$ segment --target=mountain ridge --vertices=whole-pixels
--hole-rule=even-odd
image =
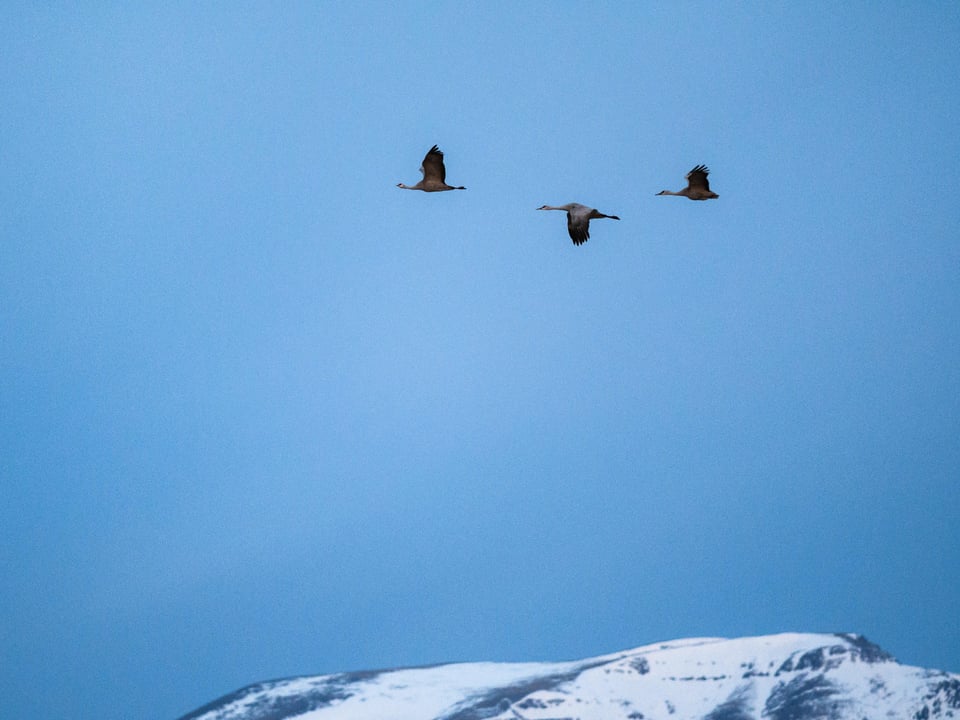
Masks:
[[[859,634],[783,633],[743,638],[690,638],[657,643],[585,659],[561,662],[520,663],[464,662],[286,678],[247,685],[183,716],[179,720],[510,720],[857,720],[880,718],[903,720],[936,720],[960,717],[960,674],[901,665],[893,656]]]

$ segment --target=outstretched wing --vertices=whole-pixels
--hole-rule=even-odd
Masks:
[[[567,218],[568,232],[574,244],[578,246],[586,242],[589,238],[589,217],[585,214],[574,214],[567,210]]]
[[[698,165],[691,170],[687,175],[688,185],[691,189],[701,189],[709,192],[709,186],[708,179],[709,169],[703,165]]]
[[[445,167],[443,159],[443,153],[435,144],[427,153],[423,161],[421,169],[423,173],[425,182],[436,181],[440,183],[445,183]]]

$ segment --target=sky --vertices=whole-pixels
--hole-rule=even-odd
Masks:
[[[9,3],[0,10],[0,716],[36,720],[171,720],[243,685],[272,678],[453,661],[561,661],[685,637],[734,637],[790,631],[862,633],[906,664],[960,672],[960,523],[960,202],[949,178],[960,155],[960,5],[954,2],[670,3],[555,2]],[[589,243],[573,246],[562,213],[535,209],[577,201],[622,219],[593,221]],[[465,192],[410,193],[425,152],[436,143],[446,154],[447,180]],[[705,163],[717,201],[656,197]]]

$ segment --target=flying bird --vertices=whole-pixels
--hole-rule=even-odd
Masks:
[[[693,200],[704,200],[718,198],[719,196],[710,190],[708,181],[709,169],[703,165],[698,165],[691,170],[686,176],[688,183],[687,187],[677,192],[666,190],[661,191],[656,195],[672,195],[683,196]]]
[[[579,246],[589,239],[589,223],[590,219],[598,218],[621,219],[616,216],[603,214],[594,209],[578,203],[570,203],[557,207],[543,205],[537,210],[556,210],[567,211],[567,226],[569,234],[574,244]]]
[[[398,182],[397,187],[404,189],[419,190],[430,192],[453,190],[462,190],[467,188],[460,186],[455,187],[446,184],[445,180],[446,172],[443,158],[444,154],[435,144],[425,156],[420,170],[424,177],[416,185],[410,186]]]

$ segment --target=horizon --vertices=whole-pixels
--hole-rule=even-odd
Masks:
[[[945,669],[928,667],[906,663],[869,638],[857,633],[782,631],[776,633],[734,637],[685,637],[660,640],[641,645],[606,651],[583,657],[533,659],[521,661],[502,660],[492,661],[483,659],[438,661],[427,664],[383,667],[352,668],[314,674],[305,674],[255,679],[245,685],[230,689],[205,704],[227,697],[240,690],[265,684],[308,678],[332,677],[357,674],[361,675],[389,673],[401,671],[437,668],[456,665],[496,665],[519,666],[562,665],[610,657],[615,657],[640,651],[653,652],[743,641],[810,637],[839,638],[854,643],[854,639],[864,641],[873,648],[890,656],[888,660],[900,666],[939,672],[960,676],[960,673]]]

